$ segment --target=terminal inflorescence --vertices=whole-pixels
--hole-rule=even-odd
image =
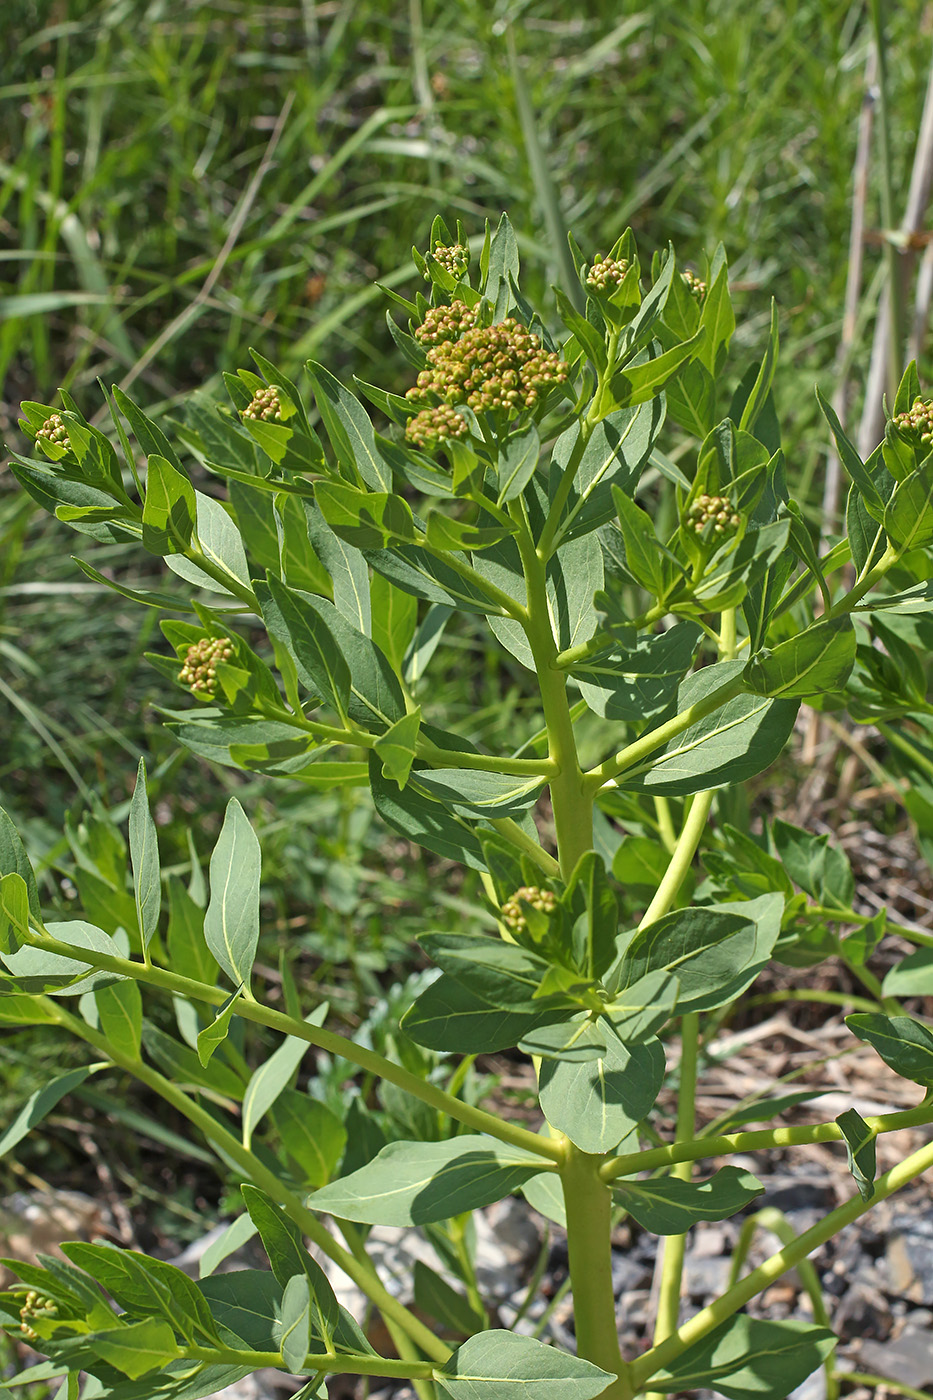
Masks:
[[[552,891],[538,887],[521,886],[502,905],[500,911],[501,922],[512,932],[517,934],[527,932],[527,919],[521,907],[522,901],[548,916],[556,910],[558,901],[556,896]]]
[[[36,440],[41,439],[51,444],[59,446],[67,451],[71,450],[71,443],[65,423],[59,414],[53,413],[41,426],[36,433]]]
[[[234,654],[230,637],[213,638],[205,637],[187,648],[183,665],[178,677],[179,681],[190,688],[193,693],[207,697],[213,696],[215,687],[217,662],[226,661]]]
[[[242,417],[260,421],[281,421],[282,415],[278,386],[272,385],[257,391],[248,405],[242,412]]]
[[[621,284],[630,267],[628,259],[604,259],[601,254],[597,254],[592,265],[587,272],[586,285],[599,291],[610,291],[615,287]]]
[[[689,527],[695,530],[699,535],[709,523],[713,522],[713,533],[720,535],[734,531],[740,525],[740,516],[734,509],[732,504],[725,496],[701,494],[687,511],[687,522]]]
[[[417,386],[407,392],[408,399],[421,400],[432,394],[448,404],[465,403],[475,411],[499,409],[515,411],[534,407],[543,393],[566,380],[569,366],[554,353],[546,351],[537,335],[512,317],[494,325],[469,329],[456,341],[441,341],[427,351],[427,367],[418,375]]]
[[[894,424],[905,436],[919,440],[925,446],[933,446],[933,401],[917,398],[910,409],[896,415],[892,420]]]

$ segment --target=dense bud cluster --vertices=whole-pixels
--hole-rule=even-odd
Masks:
[[[469,264],[469,249],[460,243],[448,245],[436,242],[433,252],[434,258],[448,273],[460,280],[466,272]]]
[[[435,344],[427,352],[428,367],[419,374],[416,386],[407,392],[408,399],[419,400],[432,393],[448,404],[465,403],[476,411],[497,409],[516,410],[534,407],[542,392],[566,380],[569,367],[555,353],[545,351],[539,338],[512,317],[496,325],[468,329],[458,341]]]
[[[20,1330],[26,1340],[33,1342],[38,1340],[38,1335],[32,1325],[30,1320],[40,1316],[53,1317],[58,1314],[58,1307],[54,1300],[38,1293],[35,1289],[30,1289],[27,1293],[20,1311]]]
[[[687,525],[699,534],[703,532],[708,523],[713,523],[713,532],[718,535],[734,531],[740,525],[740,516],[734,509],[728,498],[717,495],[700,494],[687,513]]]
[[[696,301],[702,302],[705,297],[707,290],[707,285],[705,281],[697,276],[689,270],[683,270],[680,275],[682,280],[690,293]]]
[[[178,677],[179,681],[190,688],[193,693],[209,697],[214,693],[217,662],[229,660],[233,653],[230,637],[213,638],[205,637],[187,648],[184,662]]]
[[[592,265],[587,272],[586,285],[599,291],[610,291],[615,287],[621,284],[630,267],[628,259],[604,259],[601,254],[597,254]]]
[[[467,421],[448,404],[444,403],[439,405],[423,409],[407,422],[405,431],[406,439],[416,447],[431,449],[436,448],[451,438],[460,439],[467,435],[468,429]]]
[[[69,451],[71,450],[71,444],[65,423],[58,413],[51,415],[36,432],[36,440],[41,439]]]
[[[248,405],[241,413],[244,418],[262,421],[280,421],[282,417],[278,386],[272,385],[257,391]]]
[[[461,300],[455,300],[451,304],[429,308],[422,324],[414,333],[415,337],[422,345],[434,346],[455,341],[477,324],[477,310],[466,306]]]
[[[910,409],[896,415],[893,420],[894,425],[906,436],[919,440],[925,446],[933,446],[933,401],[917,398]]]
[[[527,921],[521,907],[522,900],[539,911],[549,915],[556,910],[558,901],[556,896],[552,891],[538,887],[521,886],[502,905],[500,911],[501,922],[513,933],[522,933],[527,931]]]

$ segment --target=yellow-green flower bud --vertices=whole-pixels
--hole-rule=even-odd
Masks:
[[[36,432],[36,439],[45,441],[68,451],[72,451],[72,446],[65,423],[59,414],[55,413],[46,420]]]
[[[555,911],[558,904],[557,897],[552,891],[538,887],[521,886],[502,905],[500,911],[500,920],[510,931],[516,934],[527,932],[527,920],[521,906],[523,901],[542,913],[549,915]]]
[[[896,415],[892,420],[895,427],[906,437],[929,447],[933,446],[933,400],[917,398],[910,409]]]
[[[708,525],[712,523],[712,533],[719,536],[733,533],[740,525],[741,519],[728,498],[723,496],[704,494],[697,497],[687,512],[685,524],[698,534],[702,534]]]
[[[469,266],[470,255],[467,247],[459,243],[448,245],[436,241],[433,253],[435,260],[449,273],[458,280],[464,276]],[[427,279],[429,274],[425,273]]]
[[[621,284],[630,267],[628,259],[605,259],[602,254],[597,254],[587,272],[586,279],[586,285],[598,291],[609,292]]]
[[[704,299],[707,291],[707,283],[689,270],[683,270],[680,275],[682,280],[690,293],[696,301],[701,303]]]
[[[443,403],[422,410],[407,422],[405,432],[406,438],[412,445],[430,450],[438,447],[451,438],[461,439],[468,434],[468,425],[464,417],[448,404]]]
[[[209,699],[215,694],[216,676],[216,667],[219,662],[226,661],[234,654],[230,637],[213,638],[205,637],[187,648],[183,664],[178,676],[179,682],[188,687],[193,694]]]
[[[547,352],[538,337],[512,317],[489,327],[472,326],[457,339],[436,340],[427,351],[427,367],[418,374],[417,385],[408,391],[406,397],[415,402],[436,397],[449,405],[465,403],[475,411],[502,410],[511,413],[534,407],[541,395],[567,379],[569,366],[553,352]]]
[[[242,417],[260,421],[282,421],[282,409],[278,386],[272,385],[257,391],[248,405],[242,412]]]

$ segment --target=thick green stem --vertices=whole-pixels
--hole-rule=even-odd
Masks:
[[[569,876],[581,855],[593,846],[593,795],[587,792],[579,764],[565,676],[556,668],[557,646],[552,628],[546,576],[546,563],[536,549],[519,503],[513,502],[509,508],[519,528],[516,538],[525,574],[527,604],[523,627],[534,658],[548,739],[548,751],[555,768],[549,784],[557,838],[560,869],[565,879]]]
[[[562,1160],[562,1148],[551,1139],[502,1120],[496,1116],[459,1100],[438,1087],[351,1040],[268,1007],[241,999],[236,1004],[235,1015],[299,1039],[349,1061],[368,1073],[391,1082],[437,1110],[475,1130],[536,1153],[553,1163]],[[156,967],[71,945],[47,936],[30,939],[34,946],[161,988],[177,995],[217,1006],[228,998],[224,991]]]
[[[654,1336],[655,1345],[659,1344],[676,1331],[678,1325],[687,1234],[664,1237],[658,1306]],[[681,1035],[682,1052],[681,1056],[676,1133],[678,1140],[692,1138],[695,1131],[695,1115],[699,1036],[699,1018],[697,1013],[688,1013],[683,1017]],[[692,1174],[692,1163],[688,1160],[673,1165],[671,1176],[682,1181],[689,1181]],[[651,1396],[648,1400],[663,1400],[662,1396]]]
[[[641,930],[668,913],[674,904],[685,877],[691,865],[704,832],[711,807],[713,794],[709,792],[699,792],[694,796],[679,839],[664,876],[639,926]]]
[[[199,1129],[207,1140],[241,1168],[253,1182],[284,1208],[288,1215],[320,1249],[340,1267],[389,1320],[396,1324],[430,1357],[443,1362],[451,1351],[383,1287],[369,1267],[364,1267],[334,1239],[315,1214],[304,1206],[299,1198],[282,1185],[278,1175],[267,1167],[211,1114],[163,1075],[147,1066],[140,1060],[121,1054],[101,1035],[56,1004],[55,1010],[57,1022],[77,1037],[86,1041],[165,1100]]]
[[[600,1170],[602,1178],[608,1181],[646,1171],[652,1171],[681,1162],[784,1147],[815,1144],[843,1140],[843,1133],[836,1122],[826,1122],[821,1124],[792,1126],[696,1138],[609,1159]],[[917,1107],[893,1114],[869,1117],[864,1120],[875,1135],[933,1123],[933,1102],[926,1101]]]
[[[615,1309],[611,1262],[611,1188],[600,1179],[599,1172],[603,1159],[582,1152],[569,1143],[561,1175],[567,1219],[569,1266],[574,1305],[575,1330],[579,1355],[620,1378],[602,1394],[605,1400],[630,1400],[632,1392],[627,1366],[621,1355]]]
[[[379,1357],[349,1356],[333,1353],[307,1354],[303,1369],[308,1372],[319,1371],[324,1373],[411,1379],[417,1377],[430,1379],[436,1368],[432,1362],[401,1361]],[[281,1354],[274,1352],[242,1351],[231,1348],[190,1346],[179,1349],[179,1359],[201,1360],[206,1364],[220,1364],[250,1367],[254,1370],[267,1367],[285,1370]]]
[[[687,1348],[704,1337],[817,1248],[840,1233],[842,1229],[921,1174],[933,1168],[933,1144],[927,1144],[877,1180],[873,1196],[867,1201],[855,1196],[775,1254],[710,1305],[699,1312],[662,1343],[654,1347],[632,1364],[632,1373],[636,1387],[642,1386],[658,1371],[674,1362]]]

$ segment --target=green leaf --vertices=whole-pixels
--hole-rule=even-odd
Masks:
[[[833,434],[839,456],[868,513],[878,522],[882,519],[885,508],[885,501],[857,451],[846,435],[838,417],[817,386],[816,395],[819,406]]]
[[[335,534],[325,520],[315,502],[305,500],[301,503],[306,527],[306,537],[332,582],[334,603],[340,613],[359,631],[365,635],[371,635],[373,616],[369,570],[361,553]],[[321,592],[325,590],[289,576],[288,581],[313,592]]]
[[[272,1109],[273,1121],[285,1153],[297,1164],[303,1185],[311,1189],[321,1187],[331,1180],[342,1157],[347,1143],[348,1133],[343,1123],[325,1104],[295,1090],[285,1089],[278,1097]]]
[[[820,903],[842,909],[850,908],[855,895],[854,876],[847,856],[841,848],[830,844],[829,835],[817,836],[782,820],[776,820],[771,827],[772,837],[785,871],[794,883]]]
[[[242,1080],[234,1070],[216,1058],[211,1060],[208,1066],[202,1066],[195,1051],[175,1039],[144,1018],[142,1030],[142,1043],[149,1057],[182,1088],[193,1086],[207,1090],[209,1095],[237,1101],[242,1099],[244,1088]]]
[[[890,969],[883,981],[882,992],[885,997],[898,997],[933,996],[933,948],[926,947],[915,950]]]
[[[133,873],[139,931],[143,947],[147,949],[158,926],[161,903],[160,863],[156,827],[149,808],[145,761],[141,758],[139,762],[136,785],[130,807],[129,822],[129,844]]]
[[[826,1360],[837,1343],[836,1335],[827,1329],[794,1319],[777,1322],[761,1320],[739,1312],[683,1352],[670,1367],[653,1373],[650,1378],[650,1389],[667,1392],[682,1392],[711,1389],[730,1400],[783,1400]]]
[[[443,857],[462,862],[475,869],[485,869],[481,848],[470,823],[444,808],[439,801],[425,795],[410,781],[402,791],[394,781],[383,776],[381,759],[372,753],[369,762],[370,785],[376,810],[386,823],[408,839]]]
[[[355,548],[378,550],[395,543],[414,543],[418,537],[410,507],[403,497],[385,492],[362,491],[340,481],[319,481],[315,488],[315,501],[330,529],[340,538]]]
[[[664,399],[657,397],[641,405],[617,410],[603,419],[592,429],[578,465],[564,515],[555,537],[555,546],[593,530],[610,519],[613,513],[611,487],[614,483],[630,494],[648,461],[664,418]],[[551,498],[579,440],[580,424],[575,423],[557,439],[551,454]]]
[[[546,780],[535,775],[523,778],[512,775],[475,770],[438,768],[434,769],[420,769],[411,773],[409,780],[418,790],[464,816],[493,816],[500,817],[519,814],[535,804]]]
[[[464,1295],[456,1290],[442,1277],[420,1259],[415,1259],[413,1275],[414,1299],[416,1308],[439,1322],[446,1330],[465,1336],[485,1329],[488,1325],[488,1317],[482,1312],[478,1311]]]
[[[189,582],[210,591],[224,593],[250,587],[250,575],[243,543],[238,530],[230,514],[219,500],[195,491],[197,507],[196,530],[197,542],[203,555],[227,577],[230,587],[226,587],[185,555],[173,554],[166,555],[166,563],[171,570]]]
[[[308,1042],[296,1036],[287,1036],[273,1054],[266,1058],[251,1076],[244,1095],[242,1110],[242,1133],[244,1146],[249,1149],[255,1127],[289,1085],[307,1051],[311,1048]],[[322,1026],[329,1007],[325,1002],[305,1018],[309,1025]]]
[[[625,552],[625,563],[633,578],[654,596],[660,596],[666,589],[668,575],[664,565],[669,553],[658,539],[653,523],[647,512],[641,509],[630,496],[613,485],[612,494],[620,524]]]
[[[374,745],[374,752],[382,761],[383,776],[396,782],[401,790],[406,785],[414,758],[421,725],[421,710],[420,705],[395,722],[386,732],[378,737]]]
[[[350,480],[360,479],[374,491],[392,491],[392,471],[379,451],[370,419],[357,399],[351,394],[321,365],[308,360],[306,367],[313,386],[316,403],[342,473]]]
[[[493,1005],[510,1010],[528,1010],[532,1007],[535,995],[550,966],[546,959],[514,943],[506,942],[497,937],[439,932],[422,935],[419,941],[427,954],[445,972],[471,991]]]
[[[311,1195],[309,1206],[339,1218],[374,1224],[399,1225],[426,1224],[482,1207],[504,1197],[542,1169],[542,1157],[482,1135],[462,1135],[444,1142],[394,1142],[383,1148],[373,1162]]]
[[[46,951],[39,947],[23,946],[16,953],[3,954],[3,961],[16,978],[49,978],[49,994],[78,995],[116,980],[116,975],[108,971],[89,971],[88,963],[80,959]],[[124,956],[126,949],[101,929],[83,921],[74,920],[63,922],[52,922],[46,925],[47,932],[60,942],[67,943],[77,949],[86,949],[118,957]]]
[[[444,1366],[435,1370],[435,1380],[453,1400],[589,1400],[602,1394],[616,1378],[591,1363],[533,1339],[510,1332],[494,1329],[473,1337],[458,1348]]]
[[[617,406],[626,407],[637,405],[657,395],[678,372],[686,362],[696,357],[705,341],[705,331],[701,329],[695,335],[665,351],[660,349],[660,341],[655,341],[612,375],[609,391]]]
[[[90,1334],[85,1341],[103,1360],[134,1380],[162,1367],[179,1355],[173,1330],[166,1320],[151,1318],[142,1321]]]
[[[524,1037],[541,1027],[563,1019],[567,1015],[563,1003],[556,1007],[540,1000],[528,1003],[522,1010],[505,1010],[467,987],[455,977],[443,975],[422,992],[402,1019],[402,1029],[418,1044],[428,1048],[465,1054],[484,1053],[516,1046]]]
[[[418,623],[418,606],[416,598],[399,588],[381,574],[375,573],[370,583],[372,606],[371,636],[373,641],[384,654],[397,675],[402,675],[406,655],[414,639]]]
[[[178,975],[213,986],[217,976],[217,963],[204,938],[204,911],[194,900],[177,876],[171,875],[168,880],[169,900],[169,914],[167,938],[168,964]]]
[[[28,907],[32,915],[39,916],[41,912],[39,896],[34,873],[21,839],[12,821],[6,812],[0,807],[0,876],[14,873],[20,876],[26,884]]]
[[[204,917],[204,933],[207,945],[233,984],[248,986],[259,937],[259,899],[261,856],[259,843],[242,808],[234,797],[227,804],[223,826],[210,860],[210,901]]]
[[[589,663],[573,668],[571,672],[590,710],[606,719],[633,721],[648,719],[668,707],[693,662],[702,633],[694,622],[682,621],[675,624],[664,633],[640,637],[632,648],[611,650]]]
[[[613,1188],[614,1198],[646,1229],[657,1235],[683,1235],[699,1221],[718,1221],[732,1216],[766,1191],[764,1186],[753,1174],[734,1166],[725,1166],[706,1181],[682,1181],[675,1177],[661,1178],[644,1181],[615,1181]]]
[[[0,1137],[0,1157],[4,1156],[21,1142],[33,1128],[41,1122],[63,1097],[80,1085],[92,1072],[91,1068],[80,1067],[57,1077],[31,1095]]]
[[[837,617],[819,621],[796,636],[778,644],[774,649],[760,653],[748,662],[744,674],[749,688],[757,694],[790,697],[834,694],[842,691],[854,665],[856,654],[856,636],[850,615],[844,614]]]
[[[510,288],[518,283],[520,266],[518,246],[514,231],[507,215],[503,213],[488,245],[488,253],[485,259],[485,274],[482,286],[483,293],[494,309],[494,321],[499,322],[506,316],[511,302]],[[483,270],[483,259],[481,259],[481,274]]]
[[[884,528],[891,542],[902,554],[929,544],[933,539],[933,459],[928,459],[905,479],[899,482],[884,511],[883,522]]]
[[[706,789],[739,783],[768,767],[783,749],[792,730],[799,702],[788,699],[773,699],[741,693],[675,737],[638,768],[623,772],[617,780],[619,787],[643,789],[657,795],[684,795]],[[677,707],[680,714],[735,678],[745,667],[741,660],[710,665],[685,681],[678,694]]]
[[[339,1316],[339,1308],[335,1294],[323,1271],[304,1247],[300,1230],[266,1194],[255,1186],[244,1184],[241,1189],[250,1217],[257,1226],[276,1281],[284,1289],[296,1275],[305,1278],[309,1288],[309,1327],[314,1336],[320,1339],[329,1351]]]
[[[841,1131],[846,1144],[849,1169],[853,1176],[862,1199],[868,1201],[874,1195],[874,1181],[876,1170],[876,1134],[853,1108],[838,1116],[835,1120]]]
[[[425,529],[425,540],[432,549],[456,554],[463,551],[481,551],[498,544],[515,533],[516,527],[511,524],[506,525],[499,522],[491,526],[454,519],[443,509],[428,510]]]
[[[284,1369],[289,1372],[300,1373],[304,1368],[304,1362],[309,1350],[311,1330],[311,1298],[309,1280],[303,1274],[294,1276],[288,1280],[283,1293],[279,1333],[281,1351]]]
[[[888,1017],[879,1013],[860,1013],[846,1017],[846,1024],[854,1035],[870,1044],[895,1073],[905,1078],[929,1087],[933,1087],[933,1032],[920,1022],[905,1016]]]
[[[299,679],[308,690],[321,696],[343,720],[346,716],[350,687],[350,669],[325,621],[316,608],[307,606],[308,595],[299,596],[270,574],[267,586],[257,584],[257,593],[265,622],[270,632],[285,644],[296,663]]]
[[[540,454],[540,440],[536,429],[533,424],[518,433],[510,434],[504,450],[500,454],[497,465],[499,494],[497,504],[501,506],[521,495],[534,473]]]
[[[93,994],[100,1023],[100,1029],[117,1052],[133,1061],[139,1056],[142,1026],[142,1000],[139,987],[133,980],[127,979],[109,986],[98,988]]]
[[[779,325],[776,301],[772,298],[769,342],[756,378],[743,408],[739,425],[740,429],[751,433],[768,400],[776,366],[779,341]]]
[[[13,954],[20,948],[20,939],[27,939],[29,932],[29,899],[27,884],[18,873],[12,872],[0,878],[0,954]]]
[[[257,1227],[248,1214],[244,1213],[231,1223],[206,1249],[199,1262],[199,1277],[203,1279],[211,1275],[221,1262],[240,1248],[257,1234]]]
[[[244,1348],[265,1351],[278,1351],[278,1343],[275,1333],[280,1311],[284,1285],[271,1272],[254,1269],[244,1269],[213,1275],[199,1280],[197,1285],[207,1301],[214,1320],[221,1328],[228,1329],[242,1342]]]
[[[62,1247],[68,1258],[85,1269],[90,1276],[111,1295],[121,1308],[135,1317],[161,1317],[192,1343],[205,1340],[219,1342],[219,1335],[206,1303],[197,1286],[182,1270],[167,1262],[150,1258],[140,1252],[121,1249],[110,1243],[69,1242]]]
[[[665,1071],[665,1058],[662,1046],[656,1039],[630,1046],[623,1045],[617,1036],[606,1035],[606,1053],[598,1058],[576,1064],[561,1060],[547,1060],[542,1063],[539,1074],[539,1099],[546,1119],[584,1152],[599,1153],[612,1151],[649,1112],[661,1089]]]
[[[198,1033],[196,1049],[201,1065],[206,1067],[215,1051],[225,1040],[229,1032],[230,1023],[238,1002],[245,988],[242,983],[235,991],[231,993],[217,1010],[214,1019]]]
[[[142,517],[142,541],[146,549],[158,556],[185,550],[190,543],[195,530],[197,509],[195,491],[189,479],[162,456],[154,455],[149,457]]]

